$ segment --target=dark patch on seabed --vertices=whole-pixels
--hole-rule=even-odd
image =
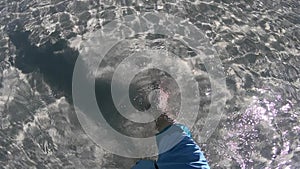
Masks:
[[[37,71],[43,74],[46,82],[50,84],[55,92],[59,97],[66,95],[71,99],[72,81],[73,69],[79,52],[69,47],[67,41],[63,39],[59,39],[53,44],[49,41],[42,45],[43,46],[38,47],[31,43],[29,39],[30,31],[16,31],[9,34],[10,39],[17,49],[15,58],[11,58],[12,65],[20,69],[25,74]],[[55,39],[55,34],[59,34],[56,32],[50,35]],[[61,92],[65,92],[62,94]]]

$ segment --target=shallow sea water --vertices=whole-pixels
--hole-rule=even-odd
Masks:
[[[204,1],[148,0],[120,0],[116,1],[80,0],[73,1],[43,0],[24,0],[20,1],[6,0],[0,2],[0,71],[0,168],[82,168],[129,169],[138,159],[126,158],[111,154],[94,144],[81,128],[72,106],[71,87],[73,66],[80,51],[80,45],[87,34],[99,30],[110,21],[129,15],[138,15],[144,12],[163,12],[187,19],[201,30],[218,52],[223,65],[226,78],[227,89],[221,89],[228,93],[226,104],[221,121],[211,137],[205,143],[200,143],[200,132],[210,105],[211,89],[205,65],[192,50],[178,41],[154,35],[141,35],[118,44],[110,52],[107,60],[99,67],[104,78],[110,77],[120,58],[128,56],[137,49],[145,47],[153,49],[166,49],[181,57],[183,63],[188,63],[198,82],[201,99],[199,116],[192,130],[195,140],[199,142],[212,168],[300,168],[300,82],[299,78],[300,68],[300,2],[295,0],[238,1],[224,0]],[[105,111],[108,119],[116,129],[130,135],[140,135],[136,125],[109,111]],[[104,102],[109,95],[106,81],[100,79],[96,91]],[[149,89],[151,75],[145,73],[138,76],[141,80],[136,82],[143,92]]]

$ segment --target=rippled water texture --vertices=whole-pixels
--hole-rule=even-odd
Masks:
[[[300,168],[300,83],[299,79],[300,67],[300,2],[296,0],[267,0],[263,1],[249,0],[236,1],[230,0],[199,1],[153,0],[119,0],[115,1],[83,0],[68,1],[52,0],[2,0],[0,4],[0,100],[0,168],[81,168],[126,169],[133,165],[137,160],[117,156],[103,150],[94,144],[81,129],[72,106],[71,85],[73,66],[78,55],[82,38],[87,34],[100,29],[111,20],[127,15],[139,15],[140,13],[158,11],[168,13],[186,19],[201,29],[220,54],[226,76],[228,98],[221,122],[212,136],[201,146],[212,168]],[[140,36],[119,44],[110,54],[114,56],[120,55],[124,57],[140,46],[139,40],[143,40],[145,46],[156,49],[158,48],[167,49],[180,56],[183,62],[189,63],[199,83],[202,113],[192,131],[196,141],[200,141],[199,134],[210,103],[211,89],[204,63],[189,48],[174,40],[169,40],[166,46],[159,42],[165,37]],[[101,68],[107,67],[108,73],[119,60],[111,58]],[[124,133],[132,131],[132,125],[118,119],[128,126]],[[123,128],[116,123],[115,128]]]

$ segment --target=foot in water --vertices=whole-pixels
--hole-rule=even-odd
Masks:
[[[171,124],[165,128],[156,135],[158,148],[160,153],[157,161],[145,160],[141,160],[131,169],[190,169],[210,169],[209,165],[202,152],[200,148],[197,144],[192,138],[191,133],[187,127],[183,125],[179,124]]]
[[[170,111],[168,111],[167,104],[169,95],[165,92],[161,90],[159,97],[160,102],[159,103],[161,112],[165,112],[155,119],[156,127],[159,132],[156,136],[157,145],[159,153],[157,161],[145,160],[139,160],[136,164],[132,169],[210,169],[207,161],[205,158],[203,153],[197,143],[193,140],[192,135],[189,129],[185,126],[181,124],[177,124],[173,118],[176,116],[176,113],[170,114]]]

